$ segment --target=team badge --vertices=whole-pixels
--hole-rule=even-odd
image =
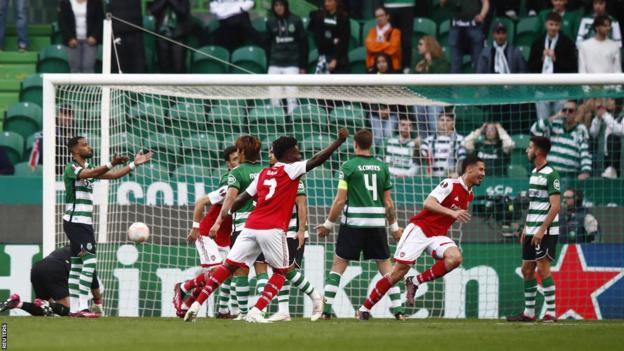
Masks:
[[[233,175],[229,175],[228,178],[228,185],[232,185],[232,184],[236,183],[236,179]]]
[[[288,31],[291,33],[293,33],[295,31],[295,27],[294,24],[291,23],[288,27]]]
[[[559,179],[555,179],[553,183],[553,186],[555,190],[559,191],[560,189],[560,183]]]

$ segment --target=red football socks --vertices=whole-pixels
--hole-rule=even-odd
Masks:
[[[211,272],[208,278],[202,291],[197,297],[196,302],[203,304],[208,298],[232,273],[224,266],[220,265]]]
[[[369,296],[365,301],[363,305],[366,309],[370,310],[386,293],[393,285],[390,280],[388,275],[384,275],[377,283]]]
[[[445,266],[444,260],[439,260],[429,269],[423,272],[416,277],[418,284],[421,284],[441,277],[445,275],[448,271]]]
[[[274,272],[266,284],[262,293],[255,306],[257,308],[262,311],[272,300],[278,293],[282,287],[284,283],[286,278],[284,274],[280,272]]]

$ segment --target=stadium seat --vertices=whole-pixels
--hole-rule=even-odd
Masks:
[[[264,49],[256,46],[245,46],[247,47],[242,47],[236,50],[232,53],[231,60],[232,64],[252,72],[260,74],[266,73],[267,67],[266,55]],[[231,67],[231,73],[247,73],[242,71],[236,67]]]
[[[521,53],[525,61],[528,61],[530,54],[530,46],[517,46],[518,49]]]
[[[176,166],[179,155],[180,143],[179,139],[174,135],[166,133],[157,133],[149,136],[147,144],[148,149],[154,152],[153,161],[165,164],[172,170]]]
[[[112,134],[110,145],[113,152],[117,152],[121,154],[128,154],[129,156],[133,156],[143,149],[147,150],[147,134],[144,138],[130,133],[123,132],[123,133]]]
[[[37,64],[37,73],[69,73],[70,71],[67,54],[66,47],[62,45],[54,45],[46,48],[41,51],[39,55],[39,60]]]
[[[510,44],[514,45],[515,33],[515,23],[510,19],[506,17],[497,17],[492,20],[488,33],[488,46],[491,46],[491,42],[493,41],[493,32],[494,26],[498,22],[502,22],[507,28],[507,33],[508,35],[507,40]]]
[[[455,123],[456,131],[460,134],[465,136],[477,128],[479,128],[484,122],[485,118],[483,111],[477,107],[473,106],[465,105],[459,105],[454,108],[455,118]]]
[[[316,152],[320,151],[326,147],[335,140],[330,136],[325,134],[320,134],[314,133],[316,134],[310,134],[300,142],[300,149],[306,158],[313,156]]]
[[[5,131],[0,133],[0,147],[4,148],[7,151],[9,159],[13,165],[19,163],[22,159],[24,148],[24,141],[23,137],[19,134],[9,131]]]
[[[536,33],[534,32],[537,24],[537,16],[532,17],[527,17],[520,19],[517,25],[514,43],[516,47],[517,46],[526,46],[530,47],[535,39]]]
[[[448,38],[450,30],[450,20],[447,20],[440,23],[438,30],[438,34],[437,39],[441,46],[443,46],[443,47],[448,45]]]
[[[132,106],[128,112],[128,125],[127,129],[129,132],[139,136],[147,137],[147,135],[160,132],[164,130],[166,126],[165,119],[165,111],[162,104],[144,103],[139,103],[138,105]]]
[[[166,165],[162,165],[152,160],[152,161],[138,167],[133,171],[133,179],[141,184],[148,185],[152,183],[157,181],[164,182],[168,182],[170,177],[168,168]]]
[[[212,174],[210,168],[201,165],[193,164],[184,164],[178,167],[174,170],[172,180],[179,182],[187,183],[192,184],[198,182],[206,184],[210,184],[211,182]]]
[[[317,105],[309,104],[301,105],[294,109],[292,113],[293,133],[298,140],[302,140],[311,134],[324,134],[329,132],[327,111],[323,108]]]
[[[508,167],[508,177],[511,178],[527,178],[529,175],[527,170],[523,165],[515,164],[510,164]]]
[[[204,100],[199,100],[192,102],[182,102],[172,106],[169,110],[169,116],[171,120],[171,132],[175,135],[181,137],[187,137],[193,134],[201,133],[207,129],[205,106],[203,104]]]
[[[43,174],[43,169],[42,165],[36,165],[35,169],[34,170],[30,167],[29,162],[23,162],[16,164],[14,167],[15,171],[14,175],[16,176],[27,177],[41,177]]]
[[[333,172],[329,169],[321,167],[317,167],[310,172],[306,174],[306,180],[314,181],[315,180],[331,180],[335,179],[333,175]]]
[[[20,95],[20,102],[31,102],[36,104],[42,107],[42,78],[41,74],[35,74],[29,76],[21,82]]]
[[[197,134],[181,139],[181,152],[180,164],[192,164],[209,168],[212,167],[217,167],[221,162],[221,152],[223,148],[220,140],[222,139],[212,134],[203,133]]]
[[[350,19],[350,33],[349,50],[353,50],[357,48],[362,45],[361,27],[359,22],[358,21],[354,19]]]
[[[218,135],[224,135],[246,133],[248,129],[244,109],[234,105],[217,105],[212,107],[212,108],[208,114],[208,129],[214,132]]]
[[[211,57],[193,52],[191,67],[191,73],[204,73],[223,74],[229,72],[230,53],[225,48],[218,46],[206,46],[199,49],[200,51],[205,53]]]
[[[330,124],[331,128],[330,132],[336,131],[340,128],[337,127],[347,127],[349,130],[351,135],[355,134],[357,130],[365,127],[366,115],[364,110],[360,106],[354,105],[344,105],[346,106],[336,107],[330,114]]]
[[[366,37],[367,37],[370,30],[376,27],[376,20],[374,19],[372,19],[365,22],[364,23],[362,27],[362,43],[364,44]]]
[[[360,74],[367,73],[366,58],[366,47],[359,47],[354,49],[349,52],[349,61],[351,73],[356,74]]]
[[[231,146],[235,146],[237,139],[242,135],[240,134],[228,134],[224,136],[222,145],[224,149],[227,147]]]
[[[62,34],[59,27],[58,22],[54,21],[51,25],[52,29],[52,32],[50,36],[50,41],[52,45],[58,45],[63,44],[63,41]]]
[[[307,72],[311,74],[315,73],[319,55],[317,49],[312,49],[309,51],[308,58],[308,67]]]
[[[266,31],[266,26],[268,19],[268,17],[262,16],[254,18],[251,22],[253,27],[253,28],[260,33],[265,33]]]
[[[515,144],[515,149],[520,149],[524,151],[527,147],[528,147],[531,136],[530,135],[522,134],[516,134],[511,136]]]
[[[36,104],[28,102],[22,102],[10,106],[6,114],[6,117],[4,123],[4,130],[14,132],[20,134],[22,138],[26,138],[36,132],[42,129],[42,111],[40,106]]]
[[[431,14],[431,19],[435,21],[438,25],[445,21],[450,19],[452,17],[451,13],[452,9],[452,6],[447,6],[441,7],[438,0],[436,3],[434,0],[433,8]]]
[[[266,106],[258,107],[251,110],[248,117],[249,123],[249,131],[251,134],[260,136],[267,135],[272,135],[284,133],[286,122],[286,116],[282,107],[273,107],[268,105]]]
[[[437,24],[432,20],[428,18],[418,17],[413,19],[412,43],[412,47],[416,47],[419,40],[421,36],[428,35],[433,36],[435,39],[437,32]]]

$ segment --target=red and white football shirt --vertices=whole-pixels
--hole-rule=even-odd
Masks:
[[[211,206],[206,214],[201,221],[199,230],[201,236],[208,236],[210,229],[214,224],[221,211],[223,201],[227,192],[227,186],[223,186],[207,195],[211,203]],[[219,247],[229,247],[231,244],[232,220],[231,216],[224,217],[224,219],[214,240]]]
[[[307,160],[289,164],[277,163],[274,166],[263,169],[246,190],[251,196],[256,196],[257,200],[256,205],[245,223],[245,228],[261,230],[272,229],[279,229],[285,232],[287,231],[298,190],[299,182],[299,178],[306,173]]]
[[[451,179],[451,178],[443,180],[429,195],[437,199],[440,204],[445,207],[453,210],[460,209],[467,210],[469,204],[474,198],[474,194],[465,184],[462,177]],[[453,217],[423,209],[409,220],[420,228],[427,237],[439,236],[443,236],[447,235],[449,228],[456,221]]]

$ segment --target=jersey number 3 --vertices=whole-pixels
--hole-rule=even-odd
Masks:
[[[269,187],[269,193],[266,195],[265,200],[267,200],[271,198],[274,195],[276,186],[277,186],[277,182],[275,178],[271,178],[269,179],[265,179],[263,183],[263,185]]]
[[[377,182],[376,180],[377,176],[376,174],[364,174],[364,178],[365,186],[367,190],[372,192],[372,195],[373,201],[378,201]]]

